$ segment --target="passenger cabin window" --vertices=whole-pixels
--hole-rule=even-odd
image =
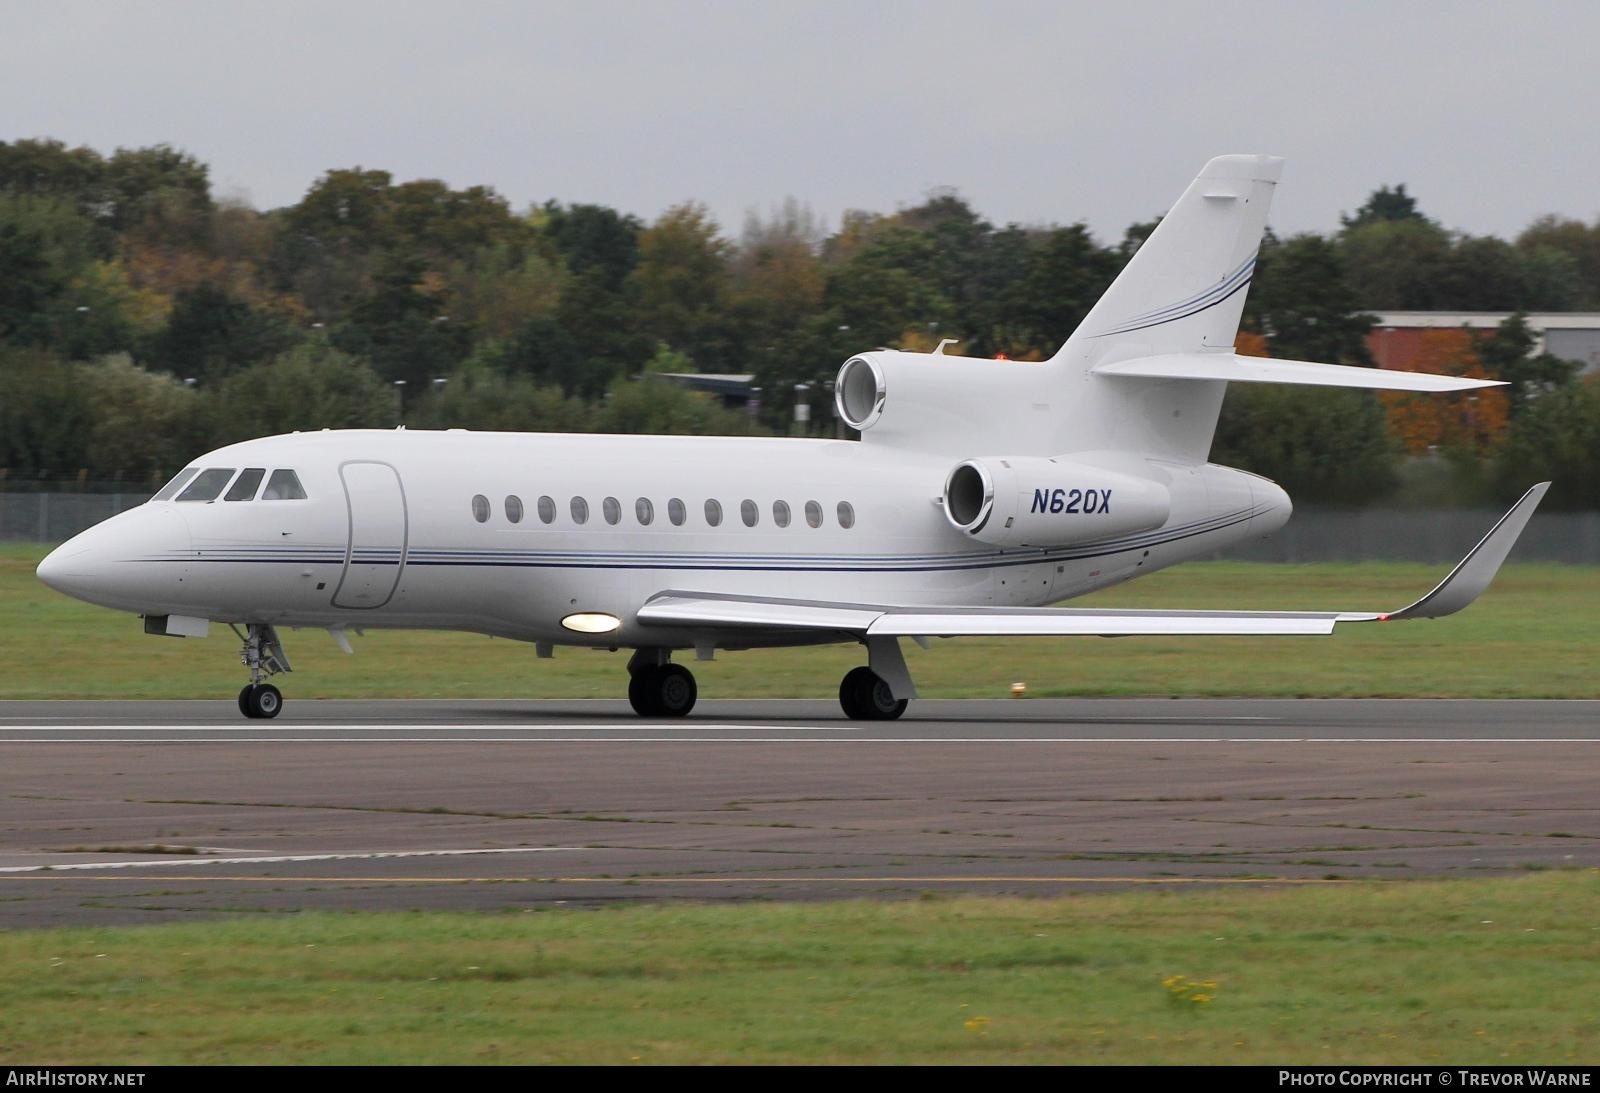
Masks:
[[[747,499],[741,502],[741,518],[746,527],[755,527],[759,518],[759,508],[753,500]]]
[[[227,491],[224,498],[227,501],[248,501],[253,499],[265,474],[265,468],[246,468],[238,477]]]
[[[549,524],[554,522],[556,515],[556,504],[551,496],[541,496],[537,503],[538,514],[542,523]]]
[[[574,523],[581,525],[586,523],[589,517],[589,507],[585,498],[574,496],[570,502],[570,511]]]
[[[841,528],[848,529],[853,527],[856,519],[853,507],[848,501],[840,501],[837,507],[837,519]]]
[[[490,515],[490,503],[485,495],[474,495],[471,501],[472,514],[478,523],[486,523]]]
[[[177,496],[176,500],[180,502],[210,502],[215,500],[234,475],[235,468],[209,468],[202,471],[185,490]]]
[[[814,500],[808,500],[805,505],[806,522],[812,528],[818,528],[822,525],[823,513],[820,504]]]
[[[712,527],[719,527],[723,518],[723,511],[719,501],[709,498],[705,503],[704,508],[705,518],[708,525]]]
[[[261,495],[260,500],[302,500],[308,498],[295,471],[286,469],[273,470]]]
[[[607,524],[614,525],[620,523],[621,513],[620,502],[614,497],[605,497],[602,503],[603,516]]]
[[[170,499],[200,471],[198,467],[189,467],[181,471],[155,494],[150,500],[155,501],[165,501]]]
[[[786,501],[778,500],[773,503],[773,518],[776,525],[781,528],[787,528],[791,521],[791,512],[790,507]]]
[[[507,519],[514,524],[520,523],[524,515],[524,506],[519,496],[509,494],[504,501]]]
[[[674,497],[668,500],[668,518],[673,526],[682,526],[686,519],[686,507],[682,500]]]
[[[654,515],[653,504],[649,499],[641,497],[636,500],[635,509],[636,517],[639,523],[646,526],[652,523]]]

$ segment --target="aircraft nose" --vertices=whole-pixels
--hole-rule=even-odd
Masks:
[[[50,552],[39,564],[36,569],[36,575],[44,583],[53,589],[71,595],[71,591],[65,585],[70,582],[70,576],[74,568],[74,561],[85,549],[77,543],[80,536],[68,541]]]
[[[40,562],[35,573],[48,587],[78,599],[114,608],[140,611],[149,606],[149,593],[162,584],[173,567],[171,562],[189,550],[190,536],[186,520],[169,508],[149,509],[143,506],[123,513],[86,530],[55,549]]]

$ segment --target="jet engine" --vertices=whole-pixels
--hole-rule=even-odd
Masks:
[[[986,457],[962,461],[948,475],[943,494],[945,515],[957,529],[984,543],[1002,547],[1050,548],[1110,539],[1160,527],[1168,519],[1172,504],[1169,489],[1156,481],[1063,458],[1019,457]]]

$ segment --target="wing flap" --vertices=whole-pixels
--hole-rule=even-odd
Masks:
[[[1091,371],[1097,375],[1153,378],[1247,382],[1425,392],[1449,392],[1504,385],[1499,381],[1292,360],[1251,357],[1225,353],[1157,355],[1095,366]]]

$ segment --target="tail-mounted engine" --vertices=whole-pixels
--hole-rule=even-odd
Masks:
[[[1172,511],[1168,487],[1154,481],[1059,458],[1021,457],[989,457],[963,461],[952,470],[946,481],[943,497],[945,514],[955,527],[981,542],[1002,547],[1056,547],[1117,537],[1160,527]]]

